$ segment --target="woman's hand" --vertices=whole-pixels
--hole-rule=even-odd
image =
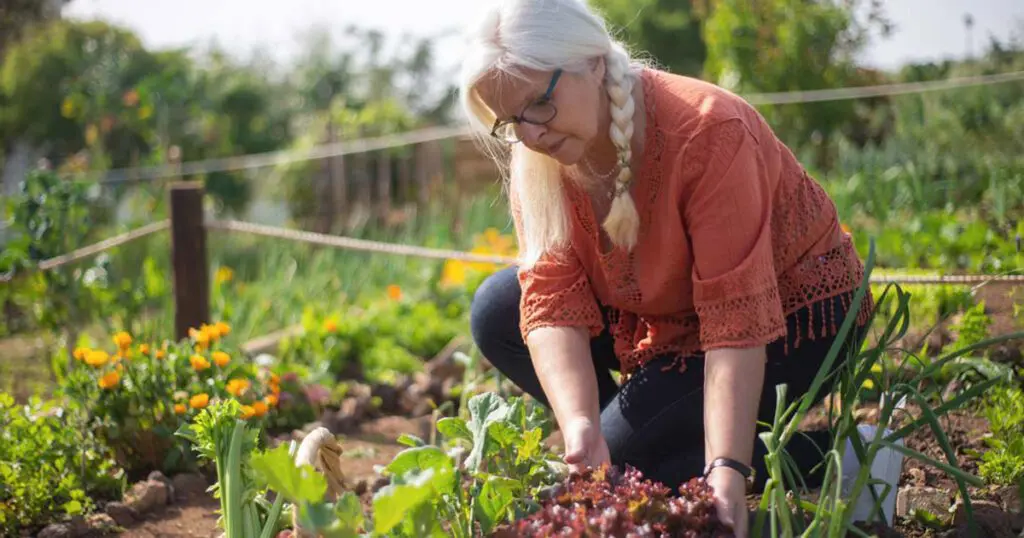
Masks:
[[[732,527],[736,538],[747,538],[748,534],[749,516],[746,504],[746,485],[744,477],[739,473],[726,467],[718,467],[713,469],[707,479],[707,483],[713,488],[717,516],[721,522]]]
[[[571,471],[578,472],[588,467],[598,467],[603,464],[610,462],[610,456],[607,444],[600,430],[600,426],[590,419],[585,417],[570,419],[562,430],[566,450],[564,460],[569,466]]]

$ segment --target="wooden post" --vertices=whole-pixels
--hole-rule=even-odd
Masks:
[[[172,259],[175,311],[175,333],[178,340],[188,337],[188,328],[197,328],[204,323],[209,323],[209,290],[210,284],[206,245],[206,230],[204,225],[203,202],[204,191],[201,182],[181,182],[170,186]]]
[[[391,164],[391,153],[387,150],[378,152],[377,170],[378,174],[378,186],[377,190],[378,198],[378,208],[377,215],[379,223],[386,223],[391,210],[391,185],[392,179]]]
[[[343,216],[347,214],[348,199],[347,198],[348,190],[345,173],[344,155],[336,155],[328,158],[328,166],[330,195],[332,202],[327,230],[333,231]],[[337,129],[332,120],[328,125],[328,140],[331,145],[337,145],[338,139]]]

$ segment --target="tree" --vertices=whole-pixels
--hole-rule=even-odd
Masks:
[[[694,76],[700,75],[707,51],[702,37],[700,21],[695,15],[690,2],[681,2],[677,0],[594,0],[594,4],[607,19],[613,31],[621,34],[623,40],[637,53],[652,57],[660,66],[675,73]]]

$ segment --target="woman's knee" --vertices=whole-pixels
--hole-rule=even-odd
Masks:
[[[487,357],[497,344],[506,342],[511,338],[518,338],[520,289],[515,267],[510,267],[491,274],[478,288],[473,298],[470,309],[470,330],[476,345]]]

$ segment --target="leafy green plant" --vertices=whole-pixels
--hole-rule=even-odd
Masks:
[[[1004,485],[1017,485],[1024,479],[1024,392],[1018,387],[1002,386],[990,391],[981,409],[990,426],[991,434],[985,441],[989,448],[982,456],[982,461],[979,466],[979,474],[989,483]]]
[[[862,440],[854,415],[865,379],[878,377],[872,372],[889,347],[904,335],[909,325],[909,297],[896,285],[886,288],[880,303],[890,292],[894,293],[895,313],[882,327],[874,346],[850,346],[858,352],[832,375],[828,374],[848,338],[862,338],[852,332],[856,316],[847,316],[819,372],[806,395],[786,405],[785,385],[777,387],[779,403],[773,425],[759,436],[769,449],[766,461],[769,475],[753,535],[760,536],[767,516],[771,515],[773,534],[777,530],[784,536],[817,536],[840,537],[856,531],[852,521],[857,500],[863,491],[869,491],[876,501],[872,516],[881,516],[881,499],[896,494],[887,483],[882,489],[871,475],[871,464],[882,449],[892,450],[940,469],[954,478],[964,499],[968,519],[973,525],[973,514],[966,485],[982,485],[983,481],[959,469],[956,456],[938,420],[939,416],[963,406],[982,395],[999,381],[994,379],[974,385],[947,401],[934,405],[917,389],[925,380],[937,374],[942,367],[959,357],[996,343],[1024,336],[1019,334],[984,340],[956,350],[927,363],[909,379],[896,379],[888,386],[880,386],[879,424],[889,425],[905,400],[920,408],[920,415],[890,431],[879,427],[871,438]],[[826,455],[824,481],[816,501],[795,503],[795,514],[787,495],[788,491],[809,494],[785,449],[786,444],[798,431],[799,425],[811,406],[814,397],[827,381],[836,389],[841,405],[829,412],[830,425],[834,434],[832,447]],[[929,427],[946,457],[946,461],[937,461],[898,442],[922,427]],[[874,259],[873,243],[867,259],[864,279],[851,304],[859,305],[867,290]],[[856,473],[843,472],[842,463],[849,441],[861,466]],[[845,492],[843,487],[844,476],[852,476],[851,485]],[[910,353],[905,360],[919,360]]]
[[[125,485],[124,472],[115,465],[111,451],[92,436],[54,402],[34,398],[25,405],[16,405],[10,395],[0,392],[0,535],[18,535],[19,531],[43,525],[55,519],[87,513],[95,507],[94,500],[119,499]]]

